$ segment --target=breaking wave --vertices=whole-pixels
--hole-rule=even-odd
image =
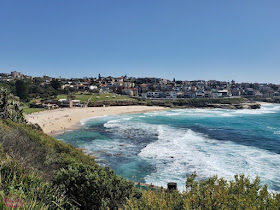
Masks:
[[[270,190],[280,191],[279,173],[280,169],[280,105],[263,105],[261,109],[253,110],[196,109],[183,109],[139,114],[87,119],[82,121],[84,125],[81,130],[73,131],[59,136],[59,138],[85,149],[89,153],[93,153],[99,163],[110,166],[120,175],[132,180],[144,182],[166,187],[167,182],[177,182],[180,190],[184,190],[186,175],[196,171],[200,180],[215,175],[229,180],[234,178],[235,174],[244,174],[252,178],[259,176],[263,184],[267,184]]]
[[[234,143],[229,141],[222,141],[211,139],[204,135],[193,131],[189,129],[185,130],[181,129],[175,129],[164,126],[160,126],[158,132],[159,134],[158,141],[152,143],[143,148],[139,154],[143,158],[155,163],[156,167],[156,171],[145,177],[146,183],[152,183],[156,185],[165,186],[167,182],[173,181],[178,182],[180,189],[183,190],[186,178],[185,177],[186,175],[196,171],[200,180],[215,175],[228,179],[232,179],[235,174],[245,174],[253,178],[258,175],[264,183],[270,184],[268,186],[280,186],[280,182],[278,179],[280,168],[280,155],[275,153],[253,147],[240,145]],[[273,189],[279,190],[279,187]]]

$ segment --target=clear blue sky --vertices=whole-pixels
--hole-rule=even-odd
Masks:
[[[9,72],[13,70],[17,70],[28,75],[39,76],[46,74],[53,76],[72,77],[97,76],[99,72],[104,76],[117,76],[124,75],[140,77],[145,76],[152,76],[171,79],[173,78],[185,80],[204,79],[230,80],[256,82],[269,82],[280,83],[280,0],[169,0],[69,0],[1,0],[0,5],[0,72]]]

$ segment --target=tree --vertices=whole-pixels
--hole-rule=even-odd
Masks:
[[[60,81],[56,79],[51,81],[51,86],[56,90],[60,89],[61,87],[61,81]]]
[[[25,118],[24,118],[22,109],[20,109],[19,102],[18,98],[15,97],[10,93],[6,89],[0,88],[0,119],[9,119],[15,122],[25,122]]]
[[[27,101],[28,97],[29,88],[28,87],[26,83],[22,80],[17,80],[15,84],[16,88],[16,95],[23,101]]]

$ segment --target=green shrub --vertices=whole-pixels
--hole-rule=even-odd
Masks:
[[[267,186],[261,187],[259,178],[257,177],[252,181],[243,175],[236,175],[234,180],[230,181],[227,181],[223,179],[219,179],[215,176],[205,180],[195,181],[196,174],[187,177],[186,186],[186,191],[182,193],[175,191],[170,192],[168,191],[143,191],[141,198],[132,197],[128,199],[124,207],[126,209],[131,209],[135,210],[140,209],[210,209],[264,209],[280,209],[280,195],[272,192],[268,192]]]
[[[100,209],[108,207],[111,209],[117,209],[129,196],[132,192],[133,184],[116,175],[114,172],[108,169],[105,169],[99,166],[94,167],[86,165],[79,163],[73,163],[65,169],[61,169],[56,175],[54,180],[54,184],[62,187],[65,191],[67,196],[76,203],[82,209]]]
[[[9,121],[0,121],[0,143],[2,143],[5,151],[9,153],[22,164],[37,171],[56,188],[58,187],[64,190],[72,205],[86,209],[108,206],[112,209],[116,208],[129,196],[133,189],[133,184],[118,176],[112,171],[104,168],[98,165],[93,158],[85,154],[71,145],[59,141],[37,130],[26,124],[20,124]],[[76,182],[80,184],[75,185]]]
[[[74,207],[69,203],[62,190],[56,187],[54,187],[49,183],[45,181],[36,173],[23,168],[20,164],[8,155],[1,150],[0,153],[0,209],[10,209],[7,205],[6,199],[10,199],[14,198],[19,200],[22,204],[21,209],[50,209],[69,208]]]

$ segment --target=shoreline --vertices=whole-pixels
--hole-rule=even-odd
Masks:
[[[31,123],[36,124],[36,123],[42,128],[43,132],[49,135],[54,136],[58,135],[62,133],[78,129],[83,125],[83,123],[91,119],[102,117],[117,115],[133,114],[150,112],[159,111],[164,111],[171,110],[171,108],[162,107],[158,106],[114,106],[110,107],[92,107],[82,108],[76,107],[78,108],[65,108],[52,110],[48,110],[27,115],[26,116],[26,120]]]
[[[120,106],[98,107],[91,107],[83,108],[79,107],[71,108],[63,108],[32,113],[33,114],[26,115],[26,120],[31,123],[36,124],[36,123],[42,128],[43,132],[49,135],[54,136],[70,131],[78,129],[87,121],[91,119],[109,116],[118,115],[133,114],[149,112],[160,111],[164,111],[176,109],[185,109],[185,107],[178,107],[174,108],[159,106],[145,106],[136,105],[132,106]],[[190,107],[186,109],[216,109],[213,107],[198,107],[194,108]],[[261,105],[268,105],[273,103],[265,102],[257,102]]]

